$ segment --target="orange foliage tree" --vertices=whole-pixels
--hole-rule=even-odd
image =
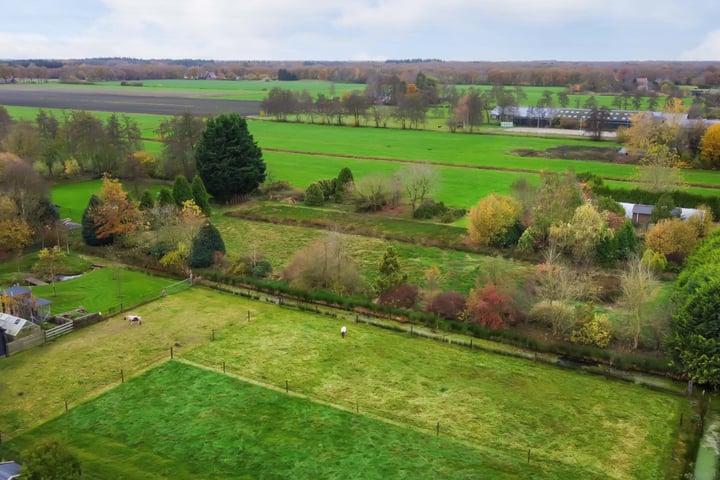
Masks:
[[[677,218],[662,220],[647,232],[645,243],[647,248],[664,255],[670,260],[681,262],[693,249],[698,241],[698,231],[691,223]]]
[[[118,180],[105,175],[103,178],[103,185],[100,192],[101,205],[97,207],[91,215],[97,227],[97,238],[105,238],[117,236],[126,236],[134,233],[137,229],[141,217],[139,209],[139,202],[131,200]]]
[[[720,124],[715,124],[706,129],[701,141],[701,159],[705,168],[715,168],[720,167]]]

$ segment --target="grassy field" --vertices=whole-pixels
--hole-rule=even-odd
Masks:
[[[295,91],[308,91],[315,99],[319,93],[330,97],[337,96],[341,97],[345,92],[365,91],[366,84],[343,83],[315,80],[281,81],[251,80],[201,80],[179,79],[162,79],[158,80],[142,80],[143,87],[132,87],[132,90],[154,90],[163,91],[194,92],[200,95],[226,99],[259,101],[264,99],[272,88],[278,88]],[[537,105],[544,91],[552,91],[554,107],[559,107],[557,93],[567,90],[565,86],[521,86],[528,99],[521,101],[521,105]],[[616,95],[578,93],[568,95],[569,103],[567,108],[581,108],[590,96],[594,96],[598,105],[614,109],[613,102]],[[58,86],[82,89],[113,90],[122,90],[127,91],[130,87],[122,87],[119,81],[82,85],[62,84],[55,82],[44,84],[49,87]],[[472,88],[479,91],[490,91],[493,85],[473,85]],[[659,96],[656,110],[661,110],[665,101],[665,97]],[[648,109],[648,97],[643,97],[639,109]],[[469,89],[469,85],[455,85],[459,92],[463,92]],[[689,106],[692,102],[692,96],[682,99],[684,104]],[[628,98],[628,108],[632,109],[632,97]],[[514,91],[515,87],[508,85],[507,90]]]
[[[348,338],[340,340],[338,321],[195,288],[138,308],[146,321],[140,329],[115,318],[0,362],[0,424],[4,425],[2,451],[18,450],[44,435],[58,435],[82,457],[88,478],[109,478],[99,466],[103,462],[117,473],[111,478],[135,478],[147,463],[148,478],[167,478],[167,471],[179,472],[172,478],[188,478],[194,472],[186,465],[212,461],[215,468],[206,478],[232,478],[232,468],[251,468],[247,478],[287,478],[285,469],[291,469],[293,478],[313,478],[313,467],[336,475],[322,478],[470,478],[584,478],[637,479],[673,478],[668,470],[680,413],[689,414],[686,400],[626,384],[521,360],[447,345],[361,325],[350,325]],[[228,373],[278,390],[289,380],[290,391],[308,396],[315,404],[243,384],[227,377],[176,364],[161,367],[75,409],[70,414],[25,435],[17,435],[64,410],[64,399],[73,407],[120,383],[120,368],[130,377],[168,356],[168,346],[175,345],[175,358],[221,371],[225,361]],[[332,461],[319,454],[343,436],[340,445],[348,458]],[[416,477],[414,465],[425,466],[430,476]],[[380,450],[367,457],[368,441]],[[527,448],[532,450],[530,466],[526,464]],[[334,412],[317,403],[339,408]],[[440,437],[433,437],[440,421]]]
[[[473,478],[478,475],[501,479],[524,478],[570,477],[579,470],[565,465],[526,464],[524,459],[502,456],[487,448],[470,446],[454,440],[329,407],[177,362],[162,365],[20,438],[9,446],[20,451],[43,437],[58,436],[80,454],[84,476],[95,478],[191,479],[200,477],[207,479],[285,478],[302,479],[331,478],[382,479],[388,476],[395,479]],[[607,478],[597,473],[583,472],[585,478]]]
[[[392,245],[397,253],[403,272],[408,274],[409,283],[424,284],[424,273],[430,266],[437,266],[445,277],[443,283],[447,288],[465,292],[474,287],[479,277],[490,274],[497,274],[503,277],[521,282],[531,271],[531,266],[527,263],[503,258],[403,243],[358,235],[340,234],[343,245],[368,281],[372,283],[377,276],[382,257],[388,246]],[[219,215],[212,219],[224,239],[228,254],[242,256],[261,253],[270,261],[276,274],[280,274],[287,265],[293,255],[313,241],[327,234],[323,231],[305,227],[282,225],[251,221]]]
[[[164,288],[176,281],[167,278],[149,275],[144,273],[128,270],[120,266],[109,266],[104,268],[94,269],[83,273],[81,277],[61,282],[56,282],[55,286],[58,296],[53,295],[52,285],[33,287],[33,294],[52,301],[52,313],[58,313],[82,306],[91,312],[107,312],[112,308],[118,310],[121,305],[125,308],[159,296]]]
[[[83,214],[88,205],[91,195],[99,193],[102,186],[102,180],[97,179],[52,185],[51,196],[53,202],[60,207],[60,218],[70,218],[76,222],[81,222]],[[149,180],[131,181],[122,181],[123,188],[135,198],[139,198],[143,191],[147,189],[156,194],[163,187],[158,182]]]

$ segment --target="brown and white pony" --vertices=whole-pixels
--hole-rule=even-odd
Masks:
[[[142,316],[133,314],[129,314],[124,317],[124,319],[128,321],[130,325],[131,325],[136,322],[140,325],[142,325]]]

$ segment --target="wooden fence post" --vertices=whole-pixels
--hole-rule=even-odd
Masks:
[[[124,383],[124,373],[122,368],[120,372],[121,374],[121,383]]]
[[[174,357],[173,348],[171,345],[170,350],[170,358],[173,359]]]
[[[286,392],[287,394],[289,390],[289,386],[288,381],[286,378],[285,386],[286,390]]]
[[[440,423],[438,420],[436,428],[436,436],[439,436],[440,427]]]

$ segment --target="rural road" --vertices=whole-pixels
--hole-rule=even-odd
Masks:
[[[0,105],[77,110],[166,115],[179,115],[186,111],[203,116],[225,113],[238,113],[244,116],[259,115],[260,102],[216,99],[194,92],[164,91],[148,91],[133,87],[124,87],[111,90],[105,88],[101,89],[72,87],[51,87],[36,85],[0,84]]]

